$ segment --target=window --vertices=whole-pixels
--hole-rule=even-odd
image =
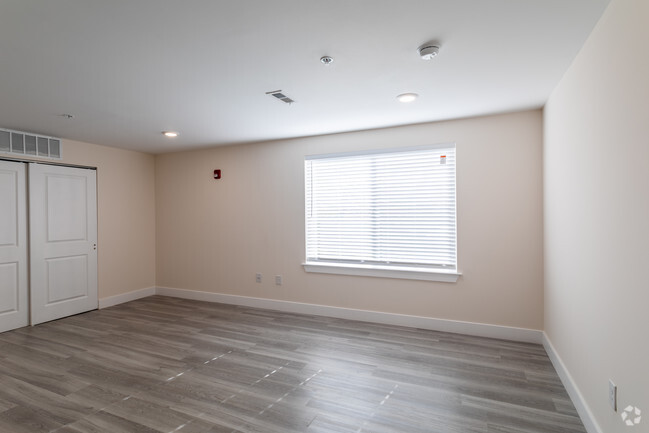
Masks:
[[[457,281],[456,228],[455,144],[446,144],[414,148],[327,155],[308,156],[305,160],[306,260],[305,267],[306,271],[446,281]]]

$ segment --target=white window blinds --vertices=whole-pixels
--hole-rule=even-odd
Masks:
[[[306,225],[306,263],[323,263],[404,268],[422,268],[456,271],[456,173],[455,144],[367,153],[311,156],[305,159]]]

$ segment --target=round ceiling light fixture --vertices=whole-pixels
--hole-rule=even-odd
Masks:
[[[418,97],[419,95],[415,93],[404,93],[397,96],[398,101],[403,103],[407,103],[415,101]]]
[[[333,57],[324,55],[326,56],[321,57],[320,60],[324,65],[330,65],[334,61]]]
[[[429,60],[437,56],[440,48],[440,44],[436,42],[433,41],[425,43],[418,48],[418,52],[422,60]]]
[[[163,131],[162,134],[167,137],[172,138],[174,138],[178,136],[179,135],[178,132],[172,131]]]

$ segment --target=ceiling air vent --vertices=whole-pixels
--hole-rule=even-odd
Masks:
[[[40,157],[54,159],[61,159],[61,139],[24,132],[11,130],[0,128],[0,153],[6,153],[18,155]]]
[[[281,90],[275,90],[277,91],[266,92],[267,95],[269,95],[273,96],[279,100],[280,100],[288,104],[295,102],[294,100],[288,97],[284,94],[283,94]]]

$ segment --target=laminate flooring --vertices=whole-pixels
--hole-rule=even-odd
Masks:
[[[176,432],[183,433],[290,432],[335,433],[439,432],[458,433],[487,432],[499,433],[586,432],[542,346],[432,331],[194,301],[158,296],[153,296],[125,304],[0,334],[0,433],[91,433]]]

